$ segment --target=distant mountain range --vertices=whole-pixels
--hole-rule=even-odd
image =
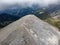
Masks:
[[[5,13],[1,13],[3,14],[0,14],[0,27],[3,27],[15,21],[21,17],[17,16],[16,16]]]
[[[14,21],[15,21],[24,16],[30,14],[34,14],[34,12],[38,10],[39,9],[41,9],[36,5],[31,6],[33,7],[29,7],[23,8],[19,6],[11,6],[11,7],[0,11],[0,27],[3,27]]]
[[[38,5],[32,5],[32,7],[24,7],[26,8],[16,5],[12,6],[3,10],[0,10],[0,27],[3,27],[14,21],[15,21],[24,16],[29,14],[33,14],[42,19],[44,19],[52,15],[49,15],[53,13],[54,12],[58,12],[56,11],[60,10],[60,4],[56,5],[50,5],[49,7],[45,7],[44,6],[45,10],[41,7]],[[43,12],[42,14],[40,13]],[[53,14],[52,16],[54,16]]]
[[[46,13],[48,13],[48,15],[52,16],[56,16],[54,15],[49,15],[55,13],[56,13],[60,11],[60,4],[55,4],[57,5],[51,5],[46,9]]]

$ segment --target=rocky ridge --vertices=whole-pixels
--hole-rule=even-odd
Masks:
[[[37,16],[32,15],[29,15],[25,16],[22,18],[12,23],[5,27],[0,30],[0,45],[59,45],[60,40],[60,36],[58,31],[57,30],[59,29],[57,29],[45,22],[36,17]]]

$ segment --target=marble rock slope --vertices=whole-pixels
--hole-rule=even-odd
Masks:
[[[57,30],[59,29],[57,29],[45,22],[36,17],[37,16],[32,15],[28,15],[26,16],[25,16],[18,20],[12,23],[5,27],[0,30],[0,45],[60,45],[59,42],[60,44],[60,36]]]

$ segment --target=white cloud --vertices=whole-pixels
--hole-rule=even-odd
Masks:
[[[57,4],[59,0],[42,0],[43,4],[44,2],[43,6],[45,3],[46,6],[50,4]]]
[[[6,7],[12,5],[16,4],[24,6],[32,6],[32,4],[38,4],[40,6],[48,6],[50,4],[55,4],[59,2],[60,2],[59,0],[0,0],[0,8]]]

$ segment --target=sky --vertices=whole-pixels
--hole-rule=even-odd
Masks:
[[[15,5],[15,4],[20,5],[25,7],[30,6],[32,6],[32,4],[38,4],[40,6],[47,6],[51,4],[56,4],[60,2],[60,0],[0,0],[0,8],[3,8],[8,6]]]

